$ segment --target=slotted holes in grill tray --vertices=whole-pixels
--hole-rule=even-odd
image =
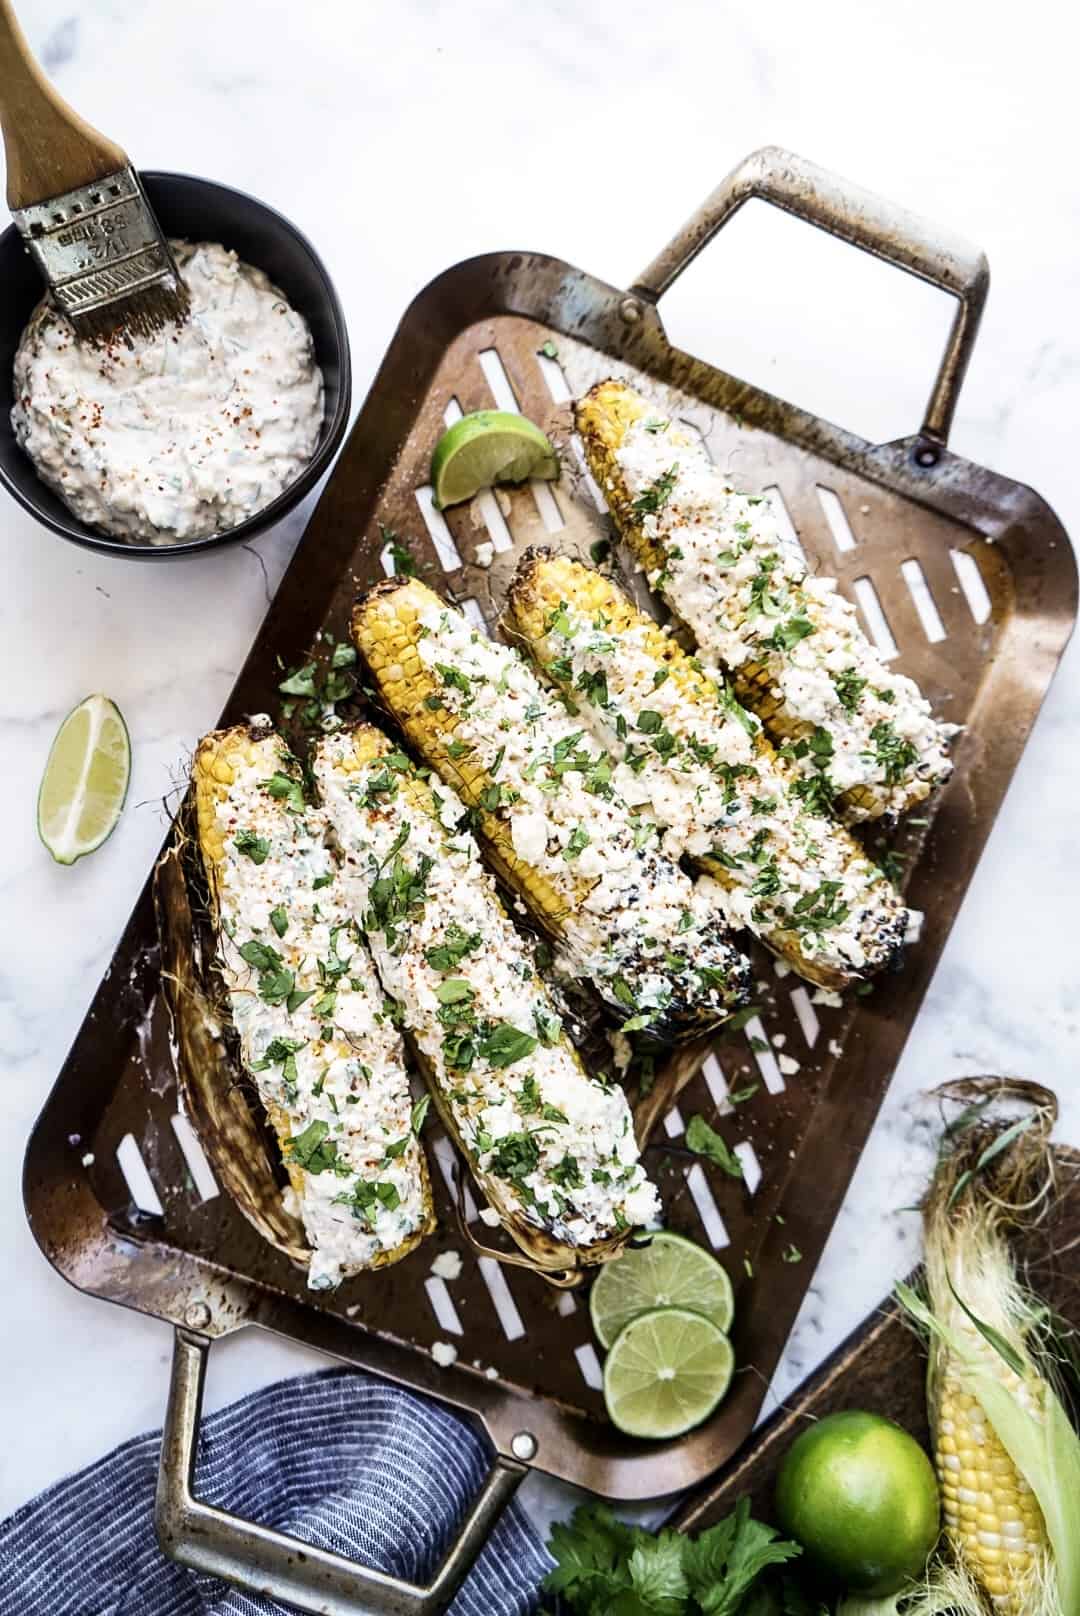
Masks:
[[[783,1231],[780,1256],[788,1266],[808,1261],[806,1230],[783,1217],[784,1188],[803,1130],[807,1104],[837,1055],[849,1011],[790,975],[780,977],[769,954],[754,949],[757,1016],[741,1031],[723,1039],[654,1131],[647,1164],[662,1186],[668,1222],[720,1254],[742,1296],[762,1285],[762,1244],[771,1226]],[[482,495],[469,507],[437,513],[425,478],[434,436],[462,413],[484,408],[520,409],[566,444],[569,418],[564,399],[606,368],[592,353],[563,338],[556,361],[537,352],[549,334],[530,322],[513,319],[465,333],[450,350],[423,413],[434,418],[436,431],[414,435],[379,506],[368,554],[357,558],[356,582],[372,577],[371,550],[381,573],[394,567],[379,524],[408,545],[427,581],[451,594],[479,626],[496,633],[506,585],[527,545],[550,542],[584,556],[607,530],[570,452],[563,481]],[[452,1148],[438,1133],[431,1135],[441,1233],[391,1277],[359,1281],[316,1305],[355,1311],[371,1329],[392,1331],[429,1350],[437,1340],[455,1347],[464,1364],[497,1372],[597,1414],[602,1407],[587,1315],[577,1296],[563,1299],[556,1342],[550,1341],[550,1318],[558,1301],[539,1280],[472,1255],[455,1228]],[[841,497],[831,486],[784,475],[782,464],[760,461],[760,434],[747,435],[732,421],[672,398],[676,413],[699,431],[712,458],[747,488],[771,487],[812,565],[873,588],[900,650],[926,637],[893,540],[892,516],[876,507],[879,491],[850,483]],[[231,1207],[205,1203],[177,1147],[171,1093],[165,1094],[140,1142],[147,1171],[162,1205],[165,1236],[211,1255],[223,1222],[236,1223]],[[751,1169],[740,1184],[685,1151],[685,1126],[699,1112],[718,1124]],[[931,591],[952,637],[971,643],[977,627],[942,544]],[[977,660],[964,670],[943,660],[930,679],[929,694],[946,711],[969,708],[973,691],[956,685],[978,673]],[[449,1281],[430,1276],[431,1262],[442,1249],[460,1253],[462,1273]],[[354,594],[350,576],[334,604],[330,621],[342,625]],[[107,1157],[119,1148],[106,1125],[92,1147]],[[492,1240],[470,1196],[471,1228],[486,1243]],[[875,521],[890,523],[887,545],[874,546]],[[403,1318],[398,1274],[414,1293]],[[477,565],[477,551],[492,546],[491,565]],[[787,1085],[797,1085],[801,1104],[791,1107]]]
[[[922,940],[911,949],[905,973],[842,1005],[776,970],[770,955],[754,947],[756,1017],[721,1041],[657,1119],[646,1154],[671,1226],[713,1248],[731,1273],[738,1301],[734,1340],[742,1372],[714,1425],[665,1450],[621,1440],[606,1424],[585,1292],[558,1294],[534,1276],[473,1256],[456,1230],[450,1145],[428,1126],[439,1231],[402,1264],[321,1295],[307,1293],[302,1276],[257,1236],[224,1195],[187,1164],[144,897],[113,964],[125,983],[107,980],[32,1142],[26,1193],[38,1236],[55,1263],[86,1288],[182,1323],[193,1296],[208,1307],[212,1334],[254,1319],[478,1410],[500,1447],[526,1422],[538,1436],[537,1464],[618,1497],[660,1493],[696,1480],[727,1455],[748,1430],[974,863],[1005,781],[982,782],[988,738],[979,713],[995,651],[1014,623],[1013,569],[1006,555],[957,518],[888,486],[886,469],[858,459],[853,441],[668,348],[658,324],[638,351],[619,334],[614,293],[589,282],[601,303],[570,337],[558,295],[549,298],[550,325],[511,311],[466,320],[438,298],[436,282],[424,333],[392,350],[244,671],[226,717],[275,706],[276,668],[302,658],[324,627],[341,639],[356,590],[393,569],[387,531],[409,546],[423,576],[492,633],[521,550],[544,542],[583,556],[611,530],[573,438],[569,400],[604,374],[621,374],[700,432],[710,454],[743,488],[767,491],[792,539],[859,604],[868,632],[896,644],[897,665],[915,675],[941,715],[969,726],[957,743],[958,776],[937,808],[908,822],[893,840],[909,871],[909,901],[927,913]],[[483,497],[441,516],[431,504],[428,470],[434,442],[460,411],[517,407],[547,430],[562,452],[562,480]],[[698,1111],[717,1124],[744,1164],[739,1182],[687,1153],[684,1128]],[[163,1212],[139,1211],[116,1153],[139,1153]],[[453,1368],[436,1369],[430,1351],[440,1341],[457,1350]],[[1013,758],[1032,715],[1023,713],[1007,737]],[[475,299],[497,309],[506,290],[482,286]],[[494,1241],[468,1198],[475,1235]],[[432,1263],[444,1252],[461,1254],[460,1274],[450,1265]],[[104,1235],[91,1237],[98,1208],[105,1209]]]

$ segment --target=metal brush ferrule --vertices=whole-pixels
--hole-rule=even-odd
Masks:
[[[186,303],[186,295],[170,250],[136,172],[129,167],[92,184],[13,212],[14,221],[49,286],[54,303],[78,326],[98,318],[114,304],[120,319],[122,306],[165,294]]]

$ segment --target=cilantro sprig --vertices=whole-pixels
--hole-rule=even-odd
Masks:
[[[782,1539],[776,1529],[751,1517],[748,1499],[742,1498],[732,1514],[693,1538],[669,1529],[654,1533],[622,1523],[603,1505],[578,1507],[569,1523],[555,1523],[548,1546],[557,1563],[544,1582],[547,1591],[561,1596],[570,1610],[582,1616],[607,1616],[616,1611],[631,1616],[748,1616],[752,1605],[757,1610],[763,1574],[795,1559],[802,1552],[798,1544]],[[775,1609],[815,1608],[796,1604],[796,1589],[775,1600]]]

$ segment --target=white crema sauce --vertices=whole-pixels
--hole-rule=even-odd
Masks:
[[[191,298],[190,318],[148,337],[118,338],[103,346],[78,343],[69,321],[47,303],[40,304],[21,338],[14,365],[15,401],[11,419],[16,437],[40,475],[80,520],[112,536],[165,545],[227,531],[265,508],[297,478],[315,453],[323,416],[323,383],[307,324],[263,273],[217,243],[172,243],[176,261]]]

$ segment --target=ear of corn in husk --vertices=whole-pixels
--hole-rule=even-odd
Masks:
[[[1052,1101],[1032,1113],[1029,1125],[994,1131],[979,1124],[952,1140],[935,1176],[924,1211],[926,1254],[925,1297],[902,1285],[899,1299],[930,1337],[928,1397],[947,1542],[956,1560],[955,1573],[973,1578],[991,1609],[1003,1616],[1053,1616],[1080,1611],[1080,1445],[1048,1371],[1045,1337],[1046,1308],[1019,1280],[1007,1238],[1009,1222],[1045,1199],[1034,1187],[1051,1166],[1046,1141],[1053,1115]],[[998,1092],[1042,1096],[1048,1091],[1012,1084]],[[930,1592],[940,1593],[940,1578],[933,1577]],[[972,1610],[958,1600],[949,1608]]]

